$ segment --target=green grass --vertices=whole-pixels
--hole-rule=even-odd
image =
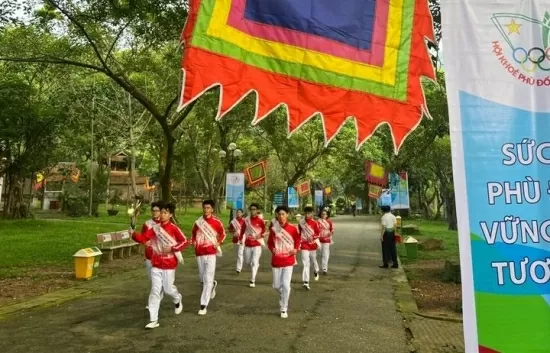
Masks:
[[[14,277],[22,275],[28,270],[43,267],[55,267],[61,270],[72,270],[73,262],[73,254],[80,249],[96,245],[96,233],[126,230],[129,226],[129,216],[121,209],[117,216],[107,216],[105,211],[100,217],[65,218],[61,214],[59,219],[42,219],[12,221],[8,220],[0,220],[0,239],[2,243],[0,259],[0,279],[8,277]],[[188,209],[186,213],[178,212],[177,219],[186,236],[190,237],[193,223],[202,213],[200,209]],[[148,210],[144,210],[138,221],[138,230],[142,223],[149,218],[150,214]],[[228,212],[224,212],[220,217],[227,226]]]
[[[431,238],[443,240],[443,250],[438,251],[424,251],[418,250],[418,260],[434,260],[457,259],[459,255],[458,234],[456,231],[449,231],[447,222],[440,221],[414,220],[404,220],[403,224],[416,224],[419,228],[420,234],[412,236],[419,241]],[[406,252],[404,244],[398,245],[398,252],[400,257],[405,264],[407,263]],[[407,235],[402,238],[406,239]]]

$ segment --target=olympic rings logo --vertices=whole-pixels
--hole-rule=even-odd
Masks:
[[[550,47],[545,49],[538,47],[534,47],[528,50],[522,47],[518,47],[513,50],[513,58],[516,63],[520,64],[523,69],[528,72],[533,72],[537,71],[537,68],[543,71],[550,71]]]

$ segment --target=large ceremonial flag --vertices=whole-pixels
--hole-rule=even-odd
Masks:
[[[222,117],[249,93],[256,92],[256,110],[253,123],[257,123],[282,104],[286,106],[289,116],[289,132],[293,132],[309,119],[320,113],[323,118],[325,140],[330,141],[348,118],[354,118],[358,133],[357,146],[361,145],[381,125],[386,123],[390,126],[396,151],[408,135],[419,123],[426,106],[420,81],[422,76],[434,78],[433,66],[427,50],[426,39],[433,40],[433,28],[427,0],[191,0],[188,20],[182,35],[184,54],[182,62],[184,76],[179,110],[213,86],[221,86],[219,117]]]
[[[455,189],[460,245],[466,353],[550,353],[550,95],[550,14],[550,0],[501,1],[447,0],[442,3],[444,42],[444,63],[449,103]]]

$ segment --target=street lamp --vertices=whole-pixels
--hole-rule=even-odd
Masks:
[[[232,142],[227,147],[228,152],[221,150],[218,153],[218,155],[221,160],[225,160],[229,168],[228,168],[231,173],[234,173],[237,160],[242,156],[242,150],[238,149],[236,144]],[[234,219],[233,218],[234,210],[231,206],[230,213],[230,220]]]

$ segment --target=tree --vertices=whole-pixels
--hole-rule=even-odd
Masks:
[[[14,80],[8,81],[2,80],[0,84],[0,128],[0,176],[5,175],[7,180],[7,196],[4,209],[4,217],[13,218],[28,217],[28,210],[23,200],[23,187],[25,179],[30,177],[33,173],[46,167],[50,163],[55,152],[56,141],[55,136],[63,116],[62,112],[55,107],[39,100],[33,102],[33,89],[23,82]]]
[[[293,186],[310,171],[317,165],[323,156],[328,155],[333,148],[331,145],[325,147],[324,136],[319,118],[307,123],[289,137],[287,135],[287,123],[285,115],[283,111],[279,109],[268,118],[262,121],[253,131],[258,138],[269,145],[279,161],[286,183],[288,187]]]
[[[22,8],[22,6],[20,2],[16,0],[0,0],[0,29],[7,25],[16,23],[17,21],[16,16],[16,12]]]
[[[454,196],[454,190],[452,186],[452,169],[449,134],[449,123],[447,99],[443,73],[438,72],[438,83],[425,81],[424,88],[427,102],[432,119],[424,118],[419,126],[409,137],[401,149],[398,155],[391,158],[388,164],[389,169],[393,171],[406,170],[409,174],[409,184],[412,194],[417,195],[417,202],[427,218],[432,216],[431,206],[434,200],[440,200],[438,208],[444,203],[450,229],[456,229],[456,222]],[[389,156],[392,147],[390,135],[384,135],[383,143]]]
[[[188,119],[182,124],[183,138],[178,148],[183,156],[181,160],[186,168],[188,178],[197,178],[197,184],[203,195],[211,199],[220,200],[225,184],[225,175],[235,167],[235,171],[240,170],[240,166],[247,162],[256,160],[259,152],[254,143],[248,144],[251,139],[242,135],[251,129],[249,123],[254,113],[254,97],[248,97],[230,112],[221,120],[216,120],[217,110],[219,99],[219,88],[205,94],[202,100],[198,102]],[[222,150],[227,152],[230,143],[236,143],[241,150],[245,151],[246,155],[242,156],[239,164],[228,155],[225,159],[221,159],[218,153]],[[264,159],[269,155],[269,151],[262,151]],[[193,173],[188,172],[193,169]]]
[[[160,160],[160,176],[163,198],[171,199],[171,176],[175,146],[179,137],[178,127],[191,111],[193,103],[179,113],[175,109],[179,96],[180,71],[178,65],[181,55],[177,52],[179,33],[186,17],[188,6],[187,1],[177,0],[167,0],[160,2],[154,2],[143,0],[127,1],[94,0],[77,1],[69,0],[44,0],[42,8],[34,14],[35,28],[24,28],[25,33],[19,41],[11,42],[12,47],[8,54],[3,54],[0,61],[51,64],[77,67],[105,75],[129,94],[157,121],[163,133],[164,140]],[[147,92],[143,78],[148,78],[159,87],[162,94]],[[47,47],[38,43],[45,38],[52,45]],[[64,34],[60,39],[53,35],[60,31]],[[164,94],[167,88],[174,93],[170,95]],[[19,47],[22,38],[26,46]]]

